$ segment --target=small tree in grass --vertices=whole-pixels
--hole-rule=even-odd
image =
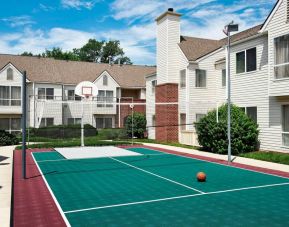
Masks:
[[[211,111],[199,121],[196,125],[196,130],[198,137],[199,144],[203,147],[204,150],[215,153],[226,154],[228,149],[227,128],[227,104],[220,106],[218,113],[219,117],[219,121],[217,124],[216,115],[216,110]],[[257,150],[259,143],[258,138],[259,132],[257,123],[245,114],[238,106],[232,105],[231,108],[231,144],[232,154],[237,154],[249,152]]]
[[[133,118],[132,115],[129,115],[126,120],[125,125],[126,134],[130,137],[132,136],[132,129],[133,131],[133,136],[139,138],[144,138],[144,134],[146,130],[146,120],[145,115],[141,113],[136,112],[134,113],[133,114]]]

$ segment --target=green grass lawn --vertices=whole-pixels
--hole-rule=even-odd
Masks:
[[[239,155],[242,157],[254,159],[266,161],[289,165],[289,154],[281,153],[277,152],[273,152],[269,151],[269,152],[262,151],[258,151],[256,152],[252,152]]]

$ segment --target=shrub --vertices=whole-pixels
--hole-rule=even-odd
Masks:
[[[132,119],[132,115],[128,116],[125,122],[125,127],[126,133],[130,138],[132,135],[132,128],[134,137],[140,138],[144,138],[144,134],[146,130],[146,120],[145,115],[141,113],[135,112],[134,114],[133,112],[133,117]],[[132,126],[133,124],[133,128]]]
[[[122,139],[127,138],[126,132],[125,129],[117,128],[114,128],[110,129],[103,129],[99,130],[98,137],[100,139],[105,140],[109,140]]]
[[[217,124],[216,117],[216,110],[211,111],[196,124],[196,131],[198,135],[198,140],[203,149],[210,152],[223,154],[227,153],[228,140],[227,137],[227,105],[224,105],[219,108],[218,114],[219,116],[219,121]],[[259,145],[258,136],[259,132],[257,123],[245,114],[238,106],[232,105],[231,112],[231,146],[232,154],[237,154],[249,152],[257,150]]]
[[[30,137],[40,137],[56,139],[69,138],[77,138],[81,136],[81,126],[80,124],[76,124],[74,125],[54,125],[45,127],[37,128],[30,128]],[[96,136],[97,134],[97,129],[92,126],[88,124],[84,124],[84,136]]]
[[[7,132],[3,130],[0,130],[0,146],[14,145],[19,143],[19,142],[16,136]]]

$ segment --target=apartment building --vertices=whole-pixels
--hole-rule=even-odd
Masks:
[[[0,54],[0,128],[8,131],[12,133],[20,131],[21,125],[21,96],[22,76],[24,69],[27,73],[27,104],[28,114],[27,124],[31,127],[38,127],[51,125],[70,124],[80,123],[82,115],[80,97],[74,94],[75,86],[82,81],[92,81],[98,88],[98,96],[93,99],[96,103],[90,102],[84,105],[84,122],[92,125],[98,128],[106,128],[123,127],[124,119],[131,113],[129,105],[116,105],[120,103],[129,103],[131,102],[143,104],[135,107],[135,111],[141,112],[145,113],[145,100],[146,96],[145,87],[145,75],[155,72],[155,67],[131,65],[106,64],[58,60],[47,58],[20,56]]]
[[[156,19],[157,27],[157,73],[146,77],[147,97],[154,95],[155,99],[148,103],[146,111],[148,124],[166,126],[149,129],[149,138],[165,141],[177,141],[188,144],[197,145],[197,139],[193,123],[198,121],[204,114],[226,102],[226,39],[216,40],[182,36],[180,32],[180,21],[181,15],[170,9]],[[246,113],[259,124],[261,149],[285,152],[289,152],[289,0],[278,0],[263,24],[255,26],[232,36],[231,60],[230,65],[232,97],[232,102],[243,108]],[[168,105],[159,105],[159,102],[172,102]]]

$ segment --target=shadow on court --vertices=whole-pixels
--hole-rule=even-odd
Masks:
[[[45,173],[43,175],[41,174],[29,177],[25,178],[27,179],[31,179],[44,176],[47,175],[51,175],[59,172],[57,171],[53,171]]]

